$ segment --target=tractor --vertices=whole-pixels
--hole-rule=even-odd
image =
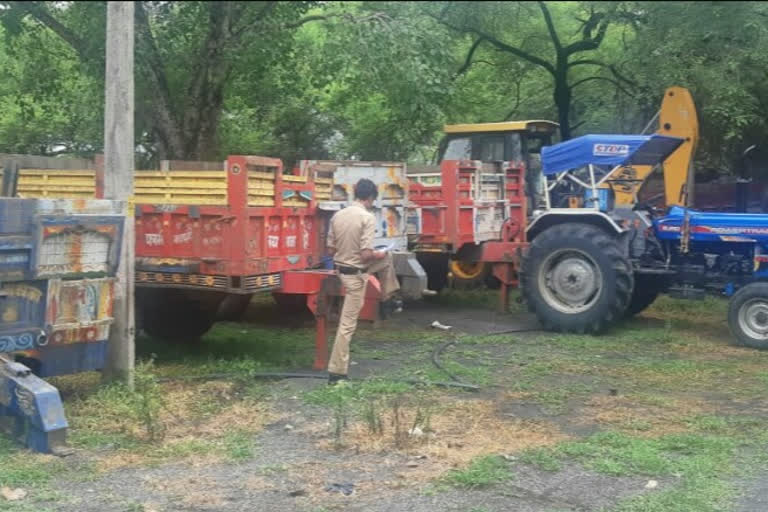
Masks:
[[[703,213],[690,209],[684,186],[682,206],[674,205],[664,212],[644,201],[626,205],[616,204],[614,187],[637,166],[660,167],[687,139],[656,134],[652,135],[587,135],[542,149],[542,192],[526,230],[528,248],[521,253],[520,282],[524,298],[545,328],[566,332],[597,333],[625,317],[642,312],[661,292],[680,298],[695,299],[710,294],[730,296],[728,324],[737,342],[755,348],[768,349],[768,216],[759,214]]]

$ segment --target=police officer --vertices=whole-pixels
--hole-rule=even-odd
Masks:
[[[347,378],[349,359],[349,344],[357,326],[358,316],[363,305],[368,278],[371,273],[376,274],[381,284],[382,301],[388,302],[400,288],[393,265],[391,254],[387,251],[374,250],[375,224],[376,220],[371,210],[378,195],[377,187],[370,179],[360,179],[354,188],[355,202],[335,214],[331,219],[327,240],[328,249],[345,290],[340,320],[328,368],[330,385]]]

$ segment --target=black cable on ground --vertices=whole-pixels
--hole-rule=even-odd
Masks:
[[[245,374],[222,373],[194,376],[165,377],[157,379],[159,382],[188,381],[219,380],[250,378],[257,379],[272,379],[277,380],[291,378],[328,379],[328,373],[302,373],[280,372],[263,372],[265,373]],[[401,382],[414,385],[420,385],[459,388],[478,392],[481,388],[475,385],[458,382],[431,382],[414,379],[391,379],[397,382]]]

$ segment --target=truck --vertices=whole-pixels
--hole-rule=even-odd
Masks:
[[[533,189],[540,185],[540,152],[542,147],[550,144],[558,129],[557,123],[543,120],[448,125],[444,127],[445,136],[438,147],[438,166],[412,166],[409,170],[411,208],[409,214],[410,249],[414,252],[427,273],[430,290],[439,291],[447,285],[450,276],[457,287],[466,287],[481,284],[497,287],[498,281],[487,262],[480,260],[481,246],[486,242],[499,240],[502,235],[502,227],[512,211],[520,206],[530,214],[534,205],[527,198],[534,196]]]
[[[159,170],[136,170],[133,213],[136,227],[136,279],[137,323],[149,334],[161,339],[187,341],[199,338],[218,320],[239,318],[255,293],[272,293],[279,305],[308,307],[315,312],[322,281],[332,273],[324,262],[327,226],[332,213],[350,202],[353,184],[361,177],[373,178],[381,192],[375,206],[378,221],[376,243],[391,247],[406,299],[418,299],[426,288],[426,276],[407,247],[404,209],[409,185],[403,164],[388,162],[301,161],[291,169],[285,169],[282,160],[260,156],[231,155],[222,163],[164,162]],[[100,169],[65,169],[20,169],[19,194],[24,197],[98,197],[100,193]],[[376,305],[378,281],[369,281],[371,305],[364,308],[362,318],[375,321],[381,315]]]
[[[110,328],[113,322],[112,313],[115,277],[119,261],[125,212],[123,203],[103,200],[29,199],[13,198],[11,172],[13,166],[5,163],[3,177],[3,193],[0,199],[0,357],[0,426],[34,450],[47,453],[58,453],[65,448],[67,423],[58,389],[41,379],[48,377],[101,369],[105,366]]]

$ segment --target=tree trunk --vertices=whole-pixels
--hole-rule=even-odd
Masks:
[[[560,134],[563,141],[571,139],[570,115],[571,101],[572,97],[571,90],[567,82],[567,73],[563,72],[562,74],[558,71],[555,76],[555,85],[553,97],[558,113],[558,120],[560,127]]]

